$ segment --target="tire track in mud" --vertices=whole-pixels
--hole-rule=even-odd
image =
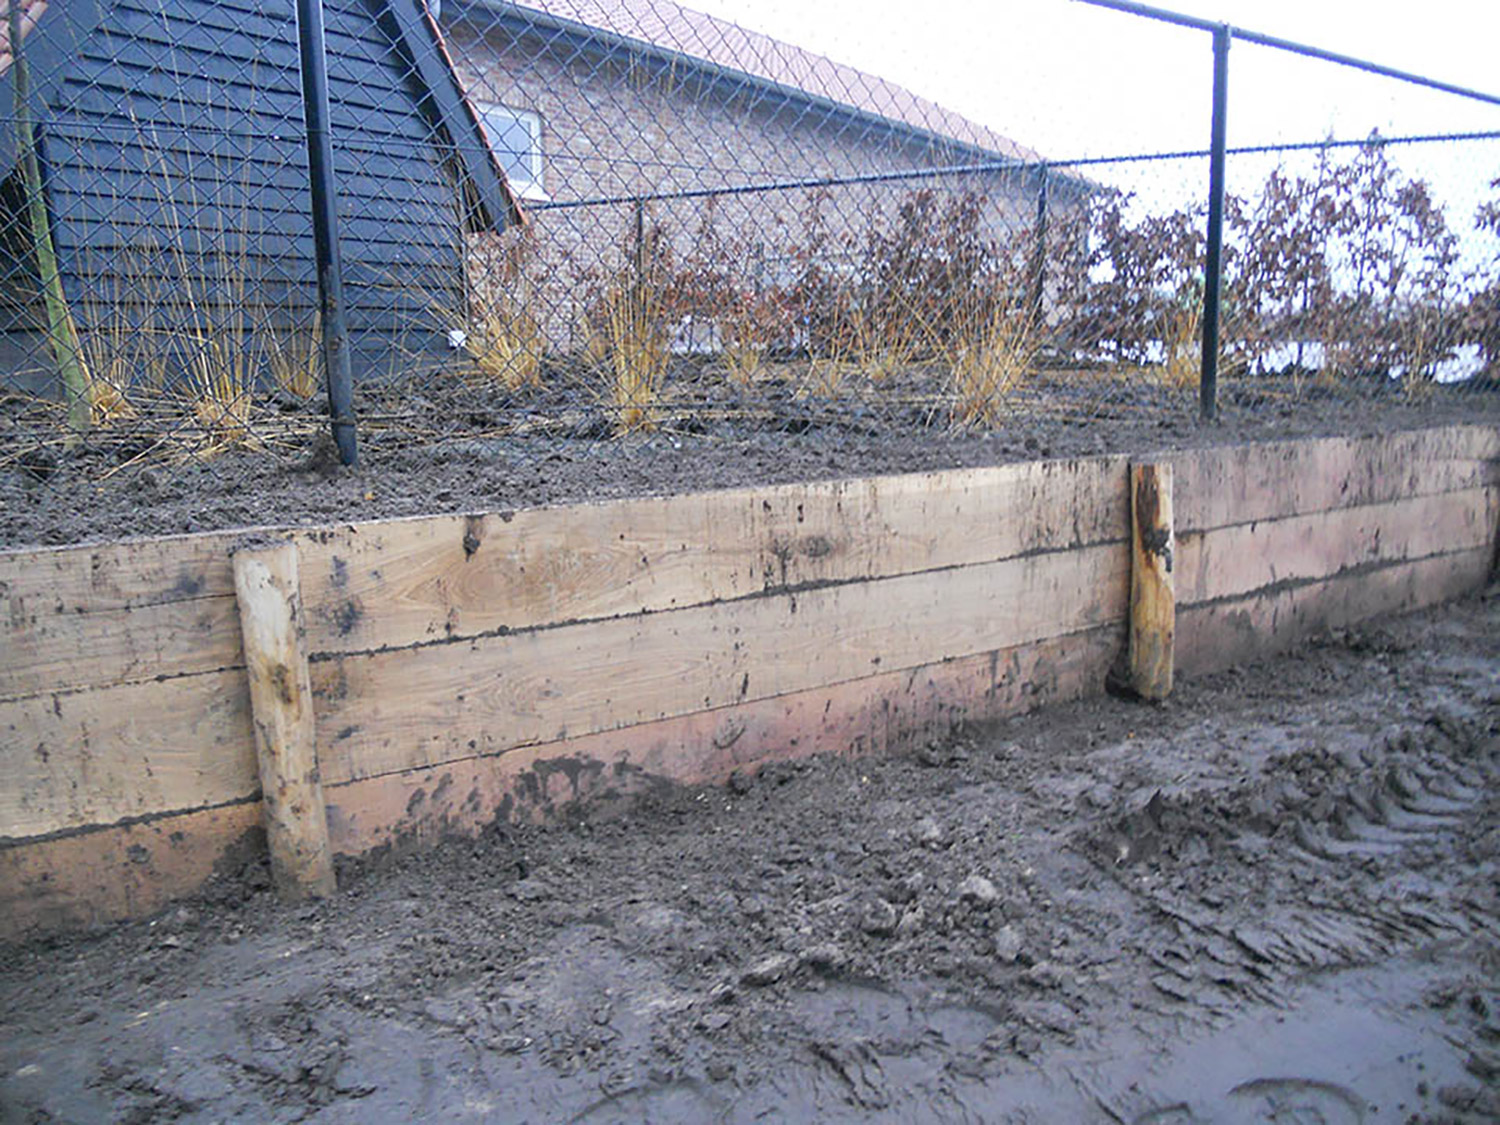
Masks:
[[[1480,937],[1500,940],[1500,917],[1492,882],[1478,877],[1487,865],[1469,866],[1467,844],[1493,824],[1500,779],[1500,714],[1492,706],[1484,716],[1467,720],[1436,712],[1420,727],[1403,728],[1357,753],[1308,747],[1270,760],[1256,777],[1226,791],[1153,795],[1147,805],[1080,834],[1074,845],[1168,921],[1173,937],[1143,936],[1137,948],[1152,966],[1151,983],[1159,994],[1214,1015],[1234,1012],[1246,1001],[1287,1006],[1290,986],[1315,974],[1369,965],[1433,943]]]
[[[242,877],[249,886],[87,942],[29,951],[0,974],[0,991],[19,1015],[0,1027],[0,1101],[61,1120],[400,1120],[469,1114],[469,1120],[922,1120],[1126,1122],[1159,1125],[1255,1120],[1383,1121],[1366,1107],[1408,1105],[1414,1121],[1500,1121],[1500,648],[1500,590],[1493,597],[1312,646],[1295,658],[1183,685],[1161,710],[1115,700],[1081,701],[887,758],[821,758],[768,766],[727,786],[661,792],[545,830],[509,826],[346,873],[337,899],[288,909],[273,903],[259,868]]]

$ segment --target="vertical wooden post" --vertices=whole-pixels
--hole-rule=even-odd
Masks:
[[[1174,667],[1175,600],[1173,569],[1174,543],[1172,495],[1172,468],[1169,462],[1132,463],[1130,472],[1132,523],[1132,569],[1129,654],[1131,686],[1145,700],[1163,700],[1172,690]]]
[[[317,759],[308,662],[302,647],[303,626],[296,544],[285,541],[237,548],[232,557],[249,684],[273,880],[282,897],[290,899],[330,895],[336,889]]]

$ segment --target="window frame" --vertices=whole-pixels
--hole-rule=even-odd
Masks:
[[[485,133],[485,138],[512,187],[521,198],[546,202],[550,199],[544,187],[545,153],[543,144],[544,126],[541,114],[534,110],[524,109],[501,102],[474,98],[473,104]],[[490,114],[498,111],[505,114],[516,124],[525,128],[530,138],[530,149],[525,155],[525,162],[531,173],[530,178],[522,183],[513,179],[509,158],[515,158],[514,150],[498,148]]]

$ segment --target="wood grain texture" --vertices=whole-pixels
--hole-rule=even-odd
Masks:
[[[1381,615],[1408,612],[1468,594],[1480,588],[1488,577],[1493,558],[1493,549],[1488,546],[1441,555],[1364,568],[1319,581],[1261,591],[1245,596],[1180,609],[1177,642],[1179,665],[1185,672],[1207,673],[1281,652],[1310,636],[1330,629],[1345,627]]]
[[[821,752],[853,754],[894,751],[949,730],[955,722],[1000,717],[1095,691],[1123,640],[1118,629],[1103,629],[793,695],[594,736],[350,783],[325,790],[333,847],[352,856],[376,847],[413,845],[454,832],[473,833],[500,817],[515,821],[545,821],[579,797],[605,797],[662,784],[717,782],[734,770]],[[0,848],[0,942],[141,917],[199,889],[218,869],[233,871],[264,849],[260,803],[254,801]]]
[[[1100,457],[939,473],[746,489],[482,515],[421,517],[286,532],[299,545],[309,652],[347,652],[727,600],[787,585],[878,577],[1005,558],[1026,552],[1125,539],[1128,518],[1122,460]],[[0,552],[0,700],[244,666],[229,555],[244,531],[109,543],[88,547]]]
[[[333,659],[313,665],[313,683],[319,702],[320,759],[326,784],[617,728],[1021,644],[1125,620],[1129,558],[1121,545],[1035,555],[983,565],[815,589],[527,633]]]
[[[667,784],[721,783],[734,770],[752,770],[769,762],[825,753],[857,755],[898,751],[947,732],[958,722],[994,719],[1097,691],[1125,639],[1119,626],[1105,628],[797,693],[602,733],[327,787],[330,831],[335,851],[354,855],[386,844],[409,845],[455,832],[472,833],[495,820],[543,822],[581,798],[604,799]]]
[[[130,824],[0,848],[0,941],[13,941],[47,933],[96,926],[150,915],[172,901],[198,891],[217,869],[234,871],[264,848],[259,801],[165,816],[146,823]]]
[[[1376,563],[1419,559],[1431,555],[1478,548],[1493,543],[1500,514],[1500,488],[1473,489],[1254,523],[1244,523],[1179,537],[1176,577],[1179,606],[1244,595],[1276,584],[1321,579],[1349,569]]]
[[[790,584],[886,576],[1126,537],[1129,511],[1121,458],[1100,458],[562,507],[474,517],[428,517],[293,531],[302,553],[311,651],[341,652],[695,604]],[[0,552],[0,699],[243,666],[228,555],[240,532],[137,540],[84,547]],[[1366,438],[1271,443],[1175,453],[1178,533],[1500,483],[1500,435],[1491,427],[1463,426]]]
[[[1169,454],[1176,474],[1176,517],[1179,536],[1212,528],[1438,494],[1500,484],[1500,430],[1492,426],[1453,426],[1352,438],[1303,439],[1210,448]]]
[[[1170,462],[1143,462],[1130,466],[1132,502],[1131,585],[1128,659],[1131,686],[1141,698],[1154,701],[1165,699],[1172,691],[1174,672],[1175,593],[1174,572],[1173,470]]]
[[[254,796],[259,790],[247,687],[243,671],[232,671],[0,703],[0,839],[30,836],[172,810],[191,809]]]
[[[310,652],[350,652],[698,605],[790,586],[877,578],[995,561],[1030,552],[1125,540],[1129,528],[1122,459],[1101,458],[621,501],[499,514],[429,518],[362,525],[301,542]]]
[[[781,756],[890,749],[965,718],[987,717],[1094,689],[1123,642],[1128,583],[1127,494],[1122,463],[1084,462],[1038,474],[1018,465],[991,503],[963,473],[672,498],[484,518],[444,517],[296,533],[302,557],[316,556],[325,614],[307,627],[337,647],[404,635],[409,647],[335,654],[313,666],[332,845],[353,853],[400,838],[476,829],[495,815],[544,819],[577,797],[658,784],[707,782]],[[13,692],[34,657],[46,671],[0,707],[0,936],[138,915],[192,889],[257,831],[259,787],[244,672],[205,660],[227,652],[223,623],[197,630],[192,612],[217,599],[219,619],[235,611],[228,547],[238,535],[152,540],[57,552],[0,552],[0,683]],[[1174,455],[1176,524],[1196,505],[1197,530],[1178,533],[1176,669],[1188,675],[1281,651],[1315,632],[1464,595],[1490,575],[1500,503],[1495,429],[1456,429]],[[36,691],[55,674],[85,682],[101,668],[111,685],[88,691]],[[675,521],[696,510],[701,531],[684,540]],[[939,500],[920,495],[919,480],[941,481]],[[105,655],[88,668],[94,638]]]
[[[290,900],[331,895],[336,890],[317,756],[315,720],[307,659],[303,647],[297,548],[291,541],[236,550],[233,563],[267,836],[274,883],[280,897]]]
[[[217,669],[239,663],[239,638],[228,549],[232,538],[223,534],[138,540],[85,547],[0,552],[0,699]]]
[[[606,729],[735,699],[808,687],[819,674],[822,638],[793,619],[791,604],[852,606],[862,595],[808,589],[780,601],[782,620],[759,606],[752,633],[792,639],[786,658],[763,640],[751,655],[726,609],[703,606],[698,617],[622,618],[596,636],[565,629],[477,640],[465,660],[417,677],[424,700],[409,718],[395,714],[405,685],[396,653],[319,665],[324,708],[339,721],[323,735],[343,776],[555,738],[601,724]],[[214,671],[155,682],[153,677],[91,692],[35,694],[0,702],[0,766],[13,781],[0,796],[0,836],[26,836],[245,797],[256,791],[247,699],[239,674]],[[114,678],[144,676],[155,665],[196,667],[181,639],[168,616],[217,601],[216,620],[229,619],[233,602],[228,536],[191,536],[76,549],[0,554],[5,585],[0,662],[6,675],[28,675],[40,616],[84,623],[76,634],[50,634],[53,667],[88,666],[90,644],[102,638]],[[900,565],[924,565],[948,550],[972,549],[946,530],[922,531],[926,521],[972,527],[973,502],[963,474],[935,474],[877,486],[880,520],[851,517],[870,506],[850,496],[871,482],[796,487],[775,491],[756,564],[740,544],[735,565],[672,562],[657,568],[693,576],[669,582],[637,577],[628,596],[610,603],[623,555],[559,566],[550,580],[558,590],[567,573],[587,574],[588,595],[533,593],[531,606],[591,604],[599,614],[680,601],[670,590],[694,589],[697,596],[766,581],[764,544],[789,583],[884,570],[881,543],[890,543]],[[1179,538],[1178,600],[1198,605],[1369,564],[1494,543],[1496,490],[1493,486],[1262,522],[1236,520],[1215,534]],[[1009,548],[1107,534],[1125,494],[1096,463],[1082,461],[1028,477],[1034,466],[1011,466],[1009,495],[1021,505],[994,514]],[[1479,455],[1496,445],[1494,431],[1461,428],[1400,436],[1411,454],[1435,457],[1438,470],[1392,478],[1417,487],[1444,485],[1493,473]],[[831,676],[859,678],[859,645],[883,660],[928,660],[902,624],[880,637],[856,623],[882,607],[832,612]],[[910,619],[933,619],[971,652],[1009,642],[1006,634],[983,634],[984,621],[935,618],[920,598],[891,605]],[[301,544],[327,548],[327,578],[354,530],[299,532]],[[1055,486],[1072,496],[1103,496],[1067,525],[1048,496]],[[534,515],[584,521],[562,538],[581,536],[615,505],[594,505],[582,514],[563,509]],[[207,664],[240,655],[238,624],[207,628],[221,646]],[[786,550],[786,528],[844,526],[845,541],[808,531],[801,550]],[[408,632],[427,632],[427,610],[408,606],[396,614]],[[1394,486],[1368,475],[1355,493],[1324,483],[1323,499]],[[117,612],[140,624],[126,644],[106,625]],[[666,637],[685,627],[700,656],[687,659]],[[917,498],[919,481],[939,482],[946,499],[935,506]],[[447,724],[447,691],[465,735],[432,736]],[[347,693],[366,680],[380,696],[369,705]],[[652,699],[656,678],[677,679],[676,693]],[[652,501],[654,505],[701,504],[730,494]],[[951,607],[983,596],[959,583]],[[374,749],[368,765],[360,758],[349,742]],[[711,543],[732,543],[718,520]],[[658,529],[658,561],[673,553]],[[541,671],[574,659],[577,671]],[[464,596],[485,610],[490,593]],[[466,676],[478,687],[459,702]],[[499,583],[524,581],[518,567]],[[802,494],[801,524],[792,500]],[[416,527],[443,521],[398,521]]]

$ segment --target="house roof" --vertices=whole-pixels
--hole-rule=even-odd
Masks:
[[[385,0],[382,16],[389,21],[411,57],[419,80],[426,86],[466,174],[468,185],[487,222],[479,224],[498,228],[527,221],[498,156],[487,139],[480,116],[459,79],[431,8],[418,0]]]
[[[411,105],[435,114],[435,121],[452,145],[476,209],[477,226],[500,227],[525,220],[516,196],[455,73],[438,28],[422,0],[384,0],[371,8],[392,38],[410,57],[412,77],[421,87]],[[113,5],[112,0],[0,0],[0,76],[9,72],[14,56],[9,39],[9,4],[22,3],[22,37],[31,83],[27,100],[38,119],[45,121],[46,107],[53,92],[59,88],[83,44]],[[14,129],[0,129],[0,175],[8,174],[17,159]],[[0,82],[0,121],[13,117],[14,88],[10,82]]]
[[[1037,152],[901,86],[807,50],[667,0],[519,0],[513,3],[492,1],[486,6],[538,13],[544,17],[599,30],[621,40],[637,43],[652,51],[678,54],[875,116],[918,133],[932,134],[1003,158],[1026,162],[1042,159]]]

